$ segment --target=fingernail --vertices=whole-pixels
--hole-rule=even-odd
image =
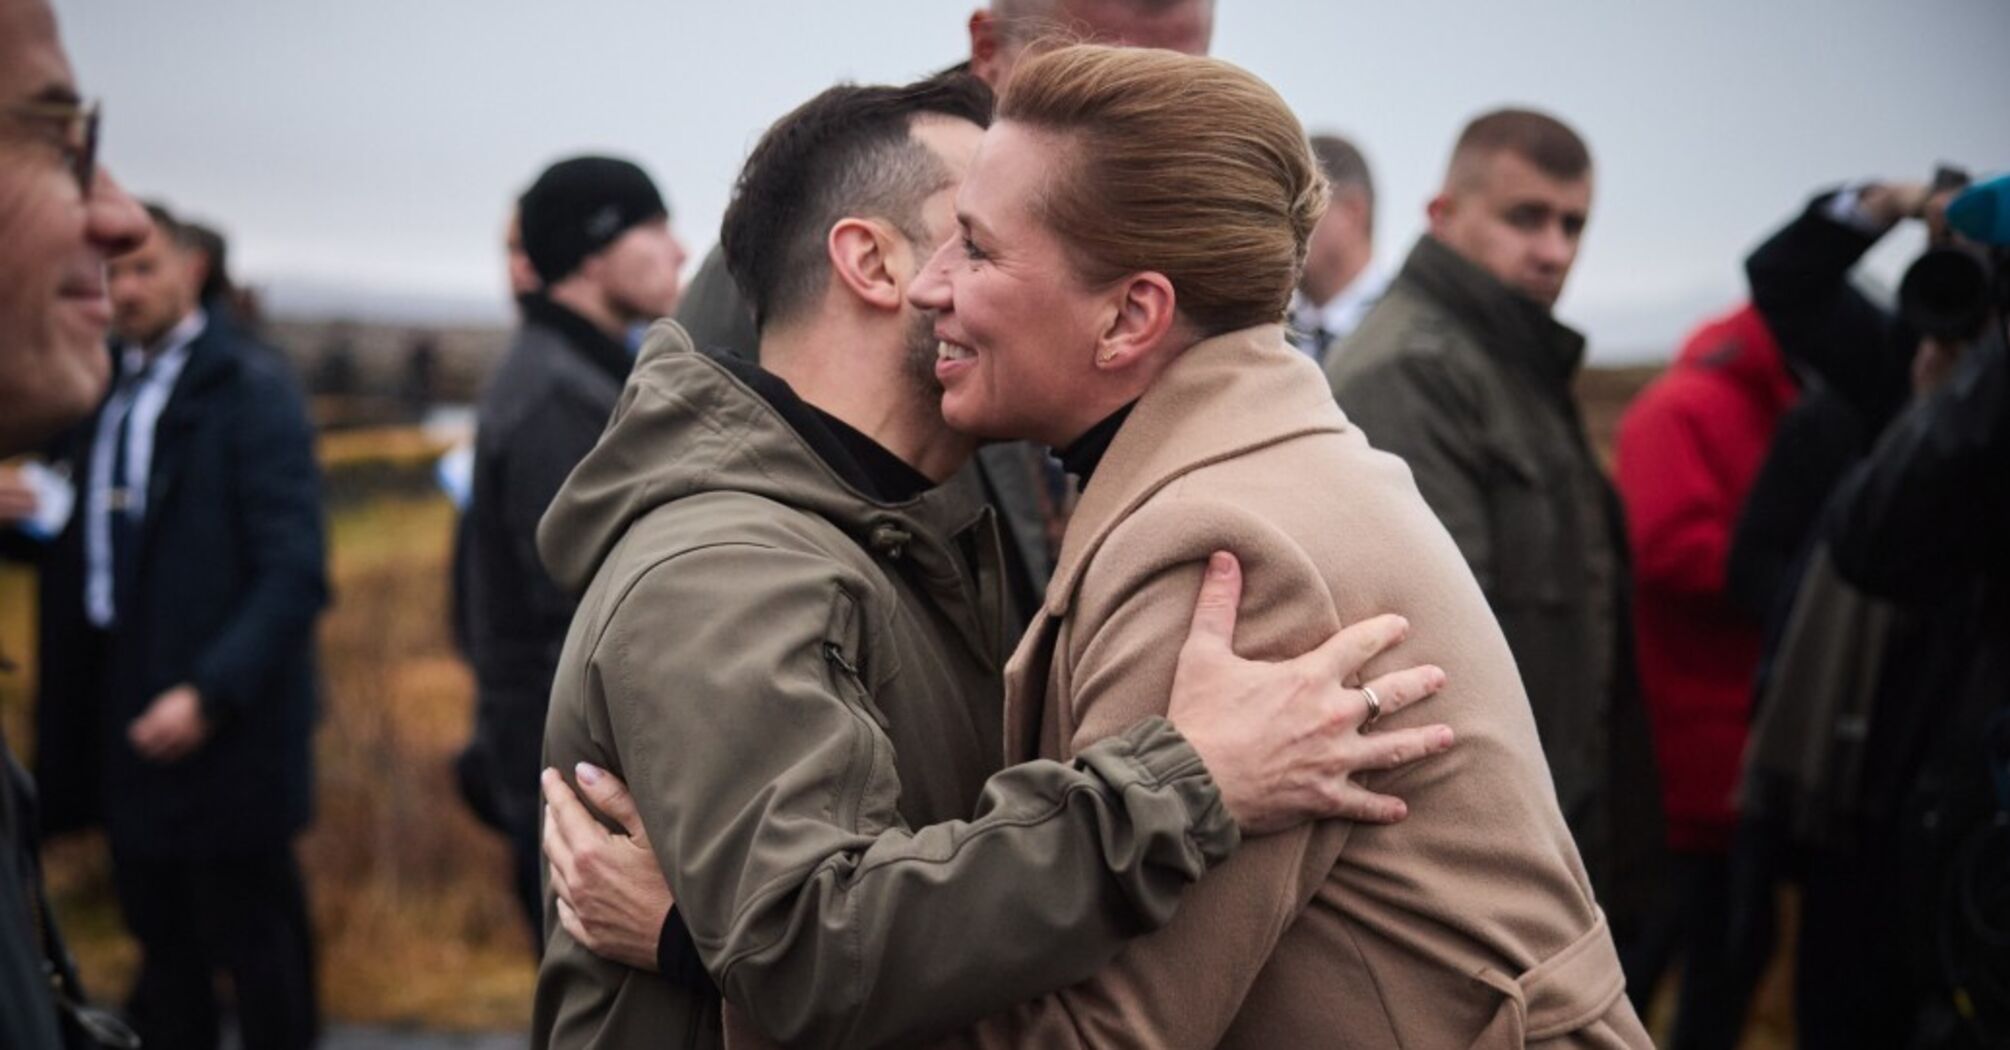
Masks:
[[[1208,571],[1210,576],[1218,579],[1228,577],[1232,570],[1232,559],[1226,552],[1213,552],[1210,557]]]
[[[602,770],[588,762],[581,762],[576,765],[576,775],[581,782],[588,785],[598,784],[604,774]]]
[[[1454,734],[1450,727],[1442,727],[1437,734],[1438,746],[1442,748],[1450,746],[1454,741]]]

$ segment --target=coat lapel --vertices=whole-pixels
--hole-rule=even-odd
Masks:
[[[191,344],[190,356],[156,424],[146,497],[146,512],[141,525],[140,550],[145,550],[173,499],[190,458],[189,447],[205,413],[209,393],[231,375],[238,366],[213,324]]]
[[[1186,473],[1245,452],[1309,433],[1342,431],[1348,427],[1318,367],[1285,341],[1282,326],[1266,324],[1202,341],[1183,353],[1145,393],[1119,431],[1072,515],[1045,603],[1006,668],[1005,738],[1008,764],[1039,757],[1046,720],[1060,717],[1050,687],[1061,628],[1089,561],[1116,526],[1154,493]]]
[[[1085,567],[1109,534],[1138,506],[1170,482],[1195,469],[1271,444],[1309,433],[1342,431],[1348,427],[1317,365],[1286,343],[1281,325],[1262,325],[1203,340],[1180,355],[1143,396],[1113,442],[1071,518],[1045,605],[1046,613],[1058,618],[1067,612]]]

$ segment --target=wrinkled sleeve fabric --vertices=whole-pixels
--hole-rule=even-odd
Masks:
[[[1751,298],[1788,360],[1798,367],[1812,371],[1879,427],[1897,413],[1909,394],[1909,367],[1918,336],[1891,314],[1874,304],[1849,282],[1850,271],[1880,237],[1833,219],[1828,206],[1832,193],[1816,197],[1802,213],[1755,249],[1745,263]]]
[[[1142,1047],[1201,1050],[1219,1045],[1279,941],[1329,872],[1345,838],[1347,825],[1329,821],[1251,840],[1186,894],[1176,922],[1135,942],[1090,980],[990,1018],[945,1045],[1002,1050],[1014,1047]],[[1338,628],[1337,615],[1314,613],[1333,604],[1309,563],[1263,558],[1259,551],[1277,549],[1248,539],[1267,530],[1254,521],[1218,533],[1186,528],[1189,540],[1163,548],[1165,557],[1128,562],[1113,608],[1073,610],[1082,618],[1070,641],[1074,750],[1094,747],[1137,719],[1163,712],[1208,550],[1231,547],[1245,558],[1244,610],[1292,610],[1291,615],[1245,616],[1238,623],[1236,649],[1245,658],[1278,660],[1298,655]],[[1166,528],[1185,510],[1162,511]],[[1120,530],[1110,544],[1134,542]],[[1192,520],[1220,518],[1202,509]]]
[[[870,696],[842,665],[853,662],[866,583],[815,552],[731,542],[682,553],[647,570],[620,597],[584,669],[585,688],[606,698],[608,748],[618,755],[694,942],[725,996],[768,1036],[791,1046],[844,1047],[911,1043],[1088,976],[1127,940],[1168,920],[1183,890],[1235,846],[1235,830],[1192,748],[1162,719],[1144,722],[1070,764],[1031,762],[992,776],[972,819],[920,828],[906,827],[895,808],[900,789],[891,746]]]
[[[1476,381],[1439,356],[1427,352],[1396,355],[1369,366],[1344,373],[1336,382],[1335,393],[1343,412],[1362,429],[1373,447],[1400,457],[1409,466],[1422,497],[1445,526],[1490,599],[1496,596],[1497,582],[1493,531],[1488,501],[1486,442],[1480,430],[1483,411],[1470,386]]]
[[[304,401],[288,377],[263,367],[248,366],[244,397],[236,407],[240,420],[233,432],[233,469],[238,470],[239,519],[252,577],[244,596],[212,643],[195,658],[191,676],[208,713],[227,717],[265,695],[273,665],[300,652],[328,595],[320,483]]]
[[[1873,454],[1844,481],[1830,503],[1825,531],[1836,567],[1845,578],[1875,596],[1904,601],[1941,595],[1981,570],[2010,579],[2010,388],[2010,360],[2001,341],[1993,339],[1974,348],[1941,388],[1893,425]]]

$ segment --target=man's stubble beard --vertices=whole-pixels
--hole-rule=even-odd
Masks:
[[[930,311],[917,311],[909,326],[902,364],[902,372],[911,384],[914,391],[931,410],[939,414],[944,391],[935,374],[935,365],[938,355],[938,341],[934,334],[934,314]]]

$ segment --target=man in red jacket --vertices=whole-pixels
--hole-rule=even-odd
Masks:
[[[1734,527],[1779,419],[1797,396],[1797,386],[1756,310],[1748,305],[1701,325],[1688,339],[1669,371],[1645,390],[1624,414],[1618,433],[1616,479],[1624,501],[1636,584],[1632,604],[1640,678],[1652,721],[1680,910],[1669,917],[1670,950],[1684,950],[1687,958],[1673,1046],[1734,1046],[1743,1020],[1744,996],[1729,988],[1730,845],[1737,818],[1734,799],[1746,740],[1753,677],[1761,647],[1761,627],[1738,607],[1727,591],[1727,565]]]

